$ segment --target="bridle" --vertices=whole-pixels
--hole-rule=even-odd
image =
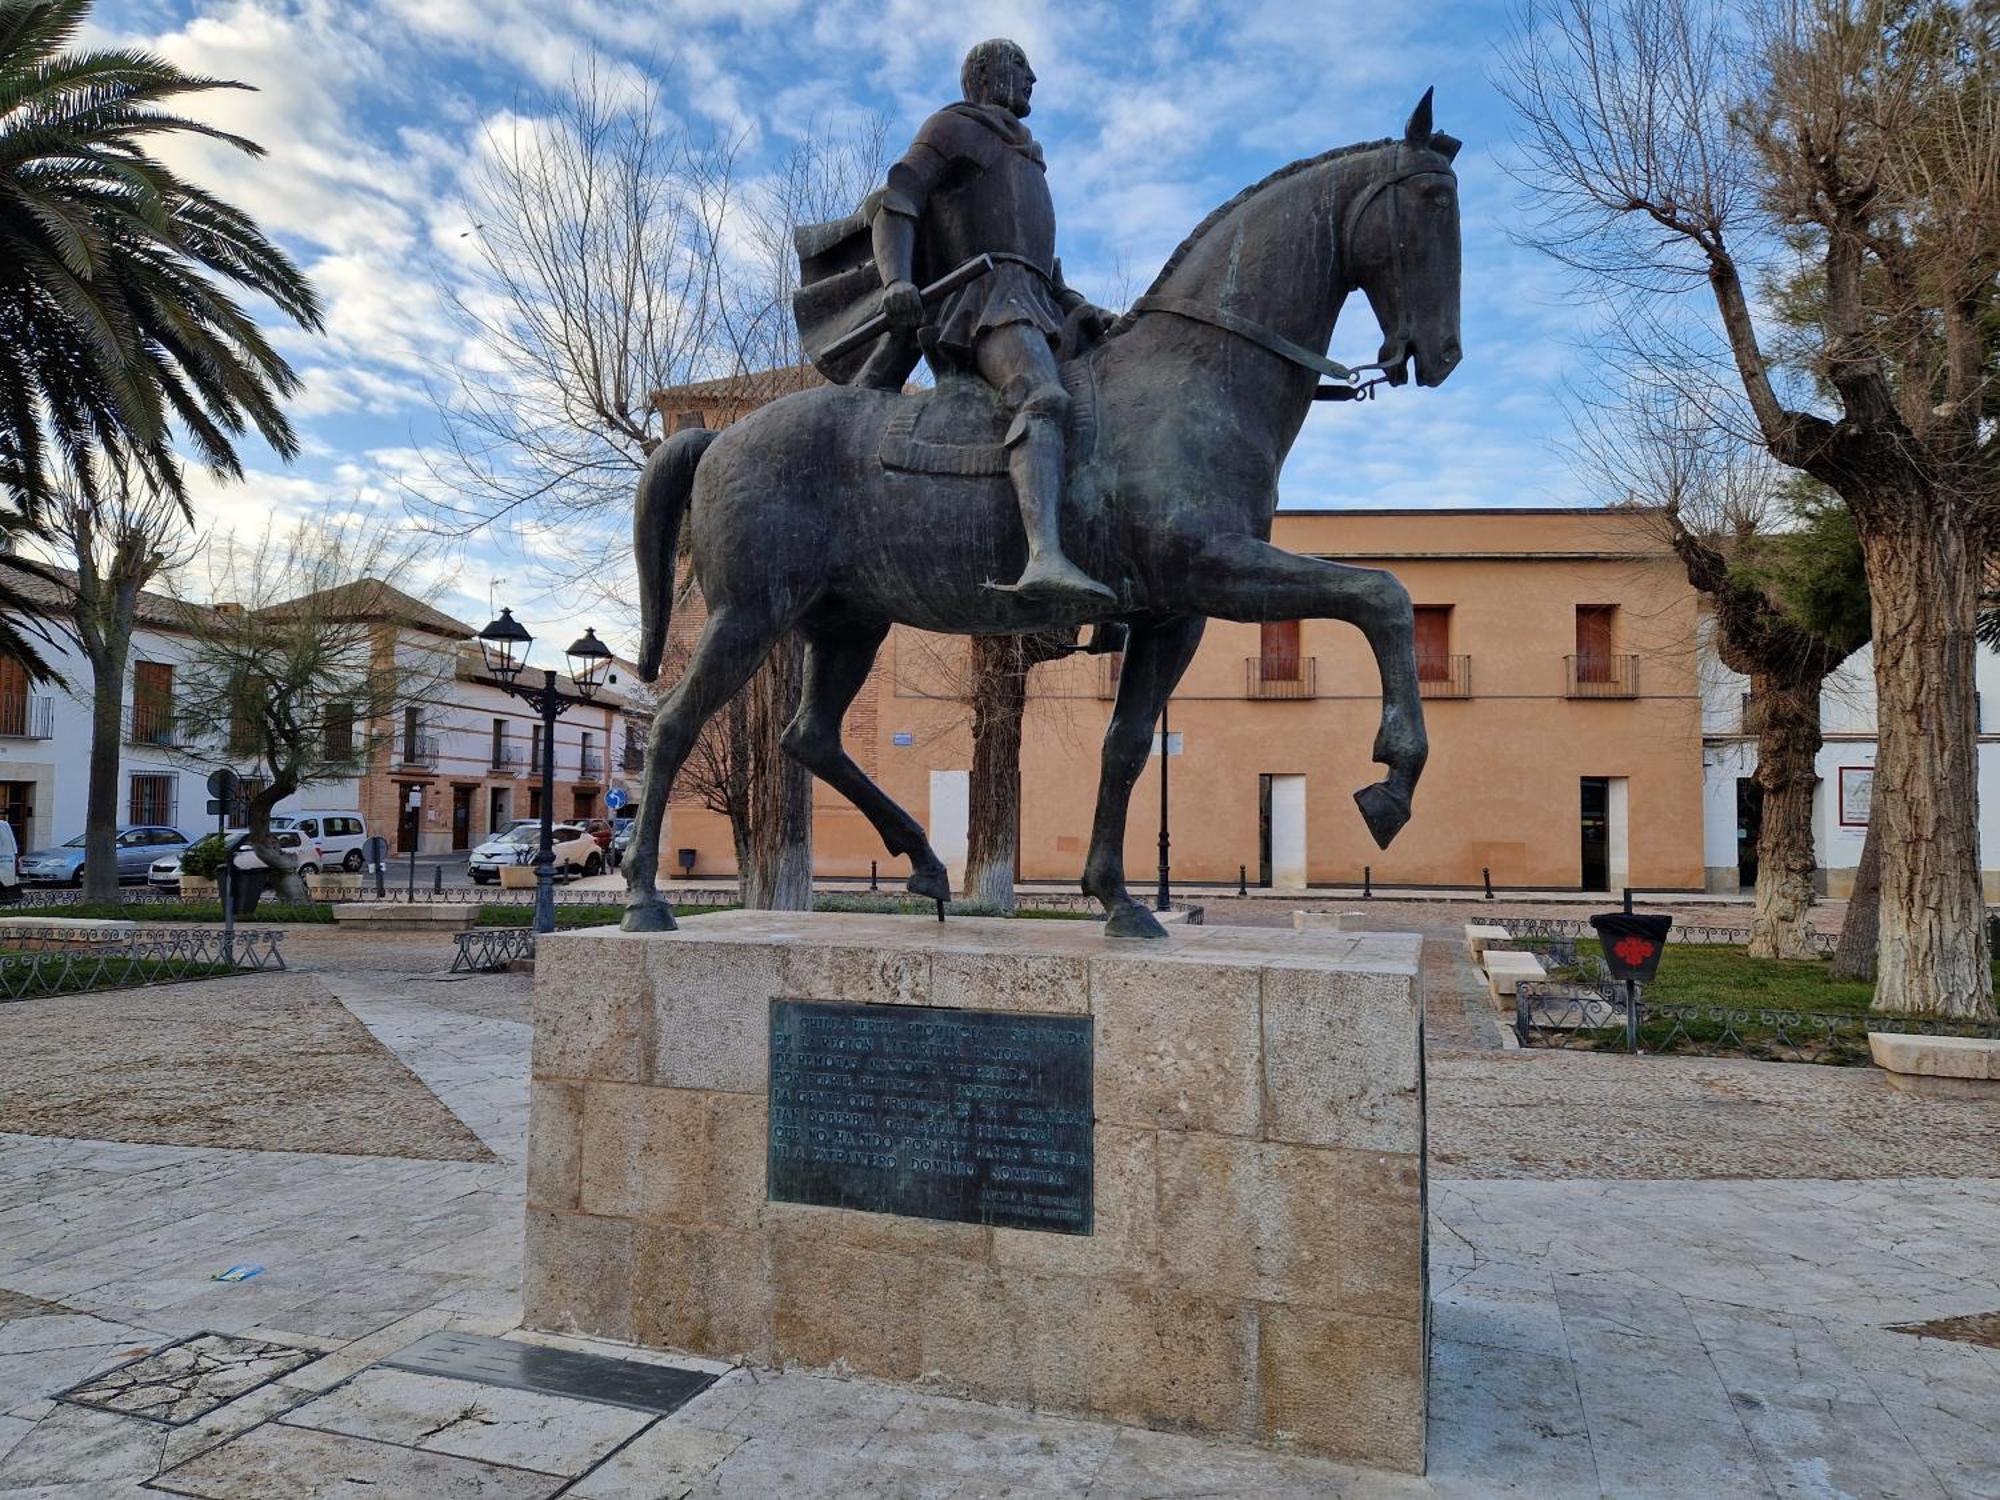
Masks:
[[[1130,310],[1133,318],[1149,312],[1162,313],[1221,329],[1334,382],[1316,387],[1314,401],[1343,401],[1372,399],[1374,389],[1388,381],[1388,366],[1378,362],[1349,367],[1286,338],[1249,319],[1184,298],[1151,294],[1141,297]],[[1449,166],[1423,165],[1395,171],[1370,184],[1344,212],[1337,254],[1343,258],[1365,211],[1386,191],[1416,178],[1433,175],[1451,175]],[[1388,194],[1392,215],[1393,276],[1399,312],[1406,306],[1402,193]],[[1402,148],[1399,144],[1397,161],[1400,165]],[[1373,379],[1363,378],[1370,372],[1376,372]]]

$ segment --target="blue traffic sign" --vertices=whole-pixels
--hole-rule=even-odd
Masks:
[[[611,788],[606,795],[606,805],[615,812],[627,805],[629,799],[627,794],[622,788]]]

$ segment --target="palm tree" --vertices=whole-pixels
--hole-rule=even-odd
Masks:
[[[214,473],[241,477],[234,440],[251,428],[285,458],[298,446],[278,400],[296,390],[298,378],[231,295],[230,287],[261,295],[302,328],[320,327],[319,300],[301,271],[245,214],[177,175],[146,149],[154,138],[194,133],[260,156],[257,144],[170,111],[180,97],[246,85],[187,74],[157,56],[134,50],[69,51],[91,0],[0,0],[0,493],[14,509],[16,527],[33,527],[58,486],[94,497],[105,463],[122,463],[186,506],[177,437]],[[0,596],[0,619],[16,603]]]

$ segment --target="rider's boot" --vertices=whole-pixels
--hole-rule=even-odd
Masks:
[[[1029,560],[1021,576],[1013,585],[992,585],[1038,602],[1061,602],[1094,609],[1117,599],[1112,590],[1089,576],[1066,557],[1060,538],[1060,510],[1064,468],[1064,435],[1058,418],[1037,413],[1022,413],[1008,433],[1009,474],[1014,486],[1028,542]]]

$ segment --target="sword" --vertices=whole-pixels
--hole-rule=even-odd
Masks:
[[[973,258],[934,282],[920,289],[919,296],[927,307],[995,268],[991,255],[982,254]],[[890,331],[891,325],[886,314],[877,312],[818,353],[819,360],[836,360],[870,343]]]

